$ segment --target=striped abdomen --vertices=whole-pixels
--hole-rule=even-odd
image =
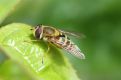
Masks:
[[[51,37],[49,41],[50,41],[57,46],[65,50],[75,56],[81,59],[85,59],[85,56],[84,55],[78,47],[78,46],[73,43],[67,36],[63,35],[64,36]]]

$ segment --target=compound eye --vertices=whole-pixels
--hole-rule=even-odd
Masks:
[[[38,40],[39,39],[41,34],[42,34],[42,27],[41,26],[37,26],[36,28],[35,26],[35,36]]]

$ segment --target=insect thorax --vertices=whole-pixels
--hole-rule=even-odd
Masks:
[[[60,31],[52,27],[44,26],[43,32],[43,36],[53,36],[51,37],[59,36],[60,35]]]

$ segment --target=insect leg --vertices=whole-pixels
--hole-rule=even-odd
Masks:
[[[42,64],[44,64],[44,56],[42,56]]]
[[[37,42],[41,40],[31,40],[27,41],[29,40],[24,40],[23,42],[31,43],[32,42]]]
[[[50,42],[48,42],[46,43],[47,47],[47,51],[46,51],[44,56],[42,56],[42,64],[44,64],[44,58],[46,55],[50,50]]]
[[[50,50],[50,43],[48,42],[47,46],[48,44],[48,47],[47,54]]]

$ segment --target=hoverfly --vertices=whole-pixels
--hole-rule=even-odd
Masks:
[[[84,55],[76,44],[73,43],[75,42],[72,42],[68,36],[66,34],[72,35],[73,36],[77,36],[75,34],[60,30],[61,29],[57,29],[53,27],[41,25],[36,26],[33,30],[35,31],[33,33],[36,39],[46,41],[53,44],[58,47],[65,50],[66,51],[71,54],[77,57],[77,58],[84,59],[85,59],[85,56]]]

